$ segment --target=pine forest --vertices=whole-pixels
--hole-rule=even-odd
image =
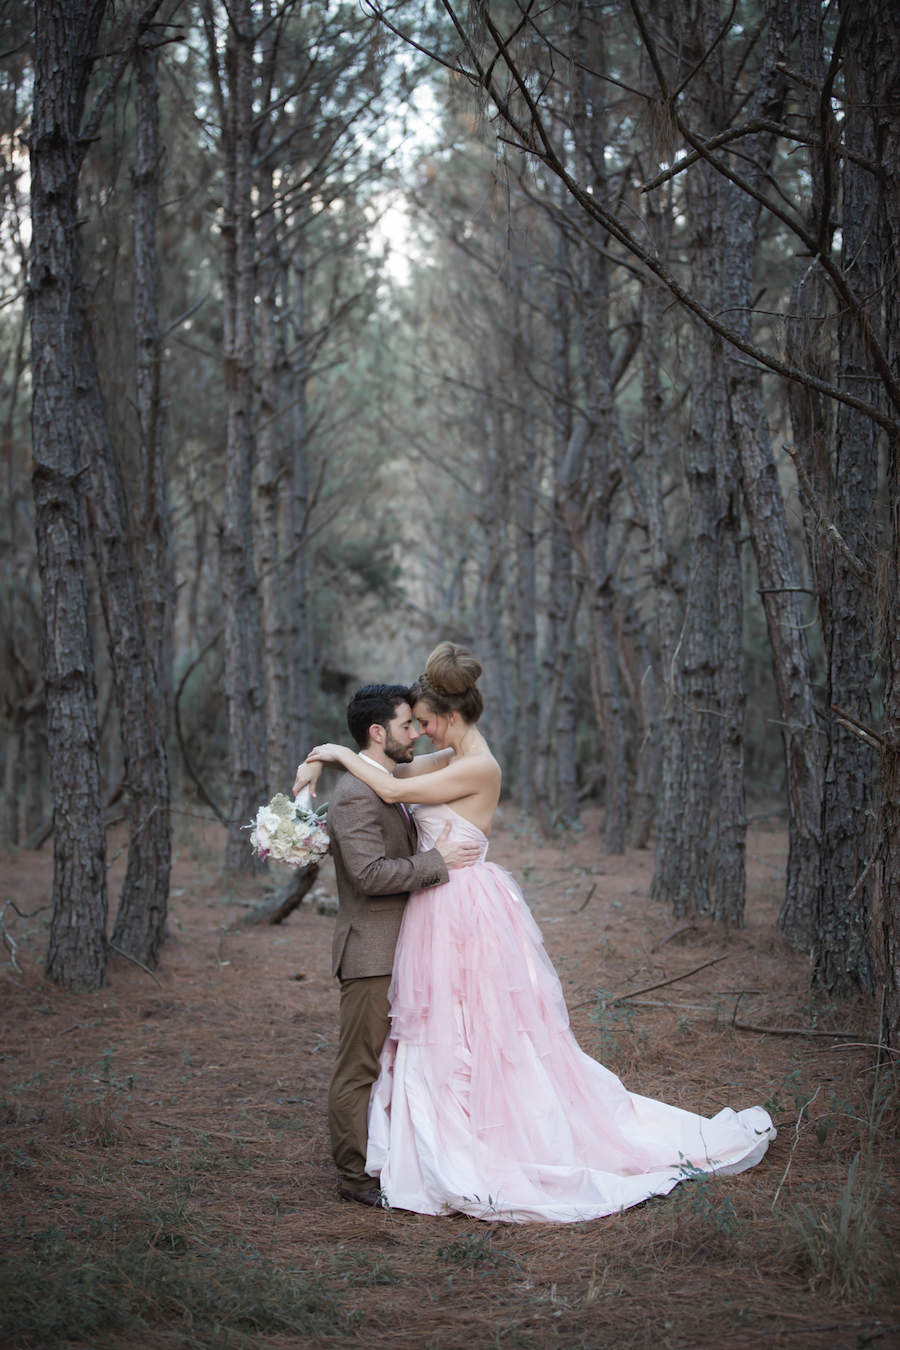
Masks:
[[[894,0],[1,0],[0,5],[0,568],[0,928],[14,1035],[4,1077],[3,1176],[19,1310],[0,1315],[0,1342],[14,1346],[410,1346],[836,1346],[896,1344],[900,1329],[897,1214],[900,1014],[900,13]],[[622,1214],[614,1240],[588,1224],[564,1237],[434,1218],[389,1239],[397,1218],[350,1215],[329,1197],[323,1102],[338,1006],[328,971],[328,862],[288,872],[254,856],[246,827],[317,742],[348,740],[346,701],[365,682],[411,683],[442,639],[474,650],[483,665],[484,731],[504,772],[496,852],[534,902],[585,1048],[657,1096],[704,1058],[751,1100],[781,1097],[766,1182],[741,1178],[735,1203],[692,1181],[672,1221]],[[209,1019],[204,1064],[257,1063],[269,1109],[246,1118],[197,1081],[197,1118],[135,1105],[125,1023],[103,1021],[115,997],[147,1018]],[[329,1216],[304,1244],[274,1225],[285,1197],[255,1202],[235,1150],[295,1146],[275,1102],[297,1101]],[[174,1197],[140,1176],[116,1263],[104,1263],[117,1199],[88,1160],[126,1156],[143,1128],[195,1178]],[[311,1038],[303,1069],[268,1046],[282,1018],[269,973]],[[747,1285],[696,1321],[703,1274]],[[48,1011],[80,1030],[40,1052]],[[776,1323],[756,1306],[751,1281],[778,1289]],[[58,1308],[28,1292],[29,1280],[57,1282]],[[222,1200],[214,1222],[200,1172]],[[214,1312],[207,1285],[231,1290]]]

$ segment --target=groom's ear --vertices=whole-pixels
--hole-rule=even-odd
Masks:
[[[379,724],[372,724],[368,729],[369,743],[379,745],[383,744],[386,735],[384,727]]]

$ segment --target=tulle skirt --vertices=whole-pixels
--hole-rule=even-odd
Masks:
[[[764,1109],[723,1110],[710,1119],[628,1091],[615,1075],[581,1051],[570,1029],[561,987],[532,916],[512,878],[498,866],[485,861],[451,873],[448,884],[410,897],[398,945],[391,988],[391,1029],[370,1103],[367,1172],[378,1177],[385,1199],[392,1206],[429,1214],[458,1211],[486,1220],[574,1222],[610,1214],[665,1192],[695,1174],[740,1172],[760,1161],[775,1131]]]

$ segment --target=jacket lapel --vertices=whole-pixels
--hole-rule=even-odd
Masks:
[[[400,803],[395,803],[394,808],[400,815],[403,821],[406,834],[410,844],[412,852],[417,852],[418,840],[417,832],[412,814],[407,807]]]

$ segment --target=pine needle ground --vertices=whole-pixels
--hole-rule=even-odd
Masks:
[[[729,934],[700,921],[677,923],[648,899],[651,854],[604,855],[598,817],[589,815],[582,832],[546,844],[509,814],[492,840],[492,856],[519,878],[562,978],[579,1041],[640,1092],[705,1112],[762,1101],[775,1117],[780,1134],[762,1166],[737,1178],[685,1183],[670,1196],[608,1219],[576,1226],[516,1226],[365,1210],[339,1201],[328,1148],[324,1108],[337,1027],[337,990],[328,972],[332,919],[307,904],[281,927],[243,927],[241,920],[264,893],[223,881],[216,871],[222,840],[213,828],[182,837],[176,861],[169,940],[156,978],[114,956],[106,989],[94,995],[64,995],[41,975],[46,913],[25,921],[6,913],[22,975],[3,965],[4,1031],[0,1117],[0,1203],[4,1262],[0,1295],[0,1346],[169,1350],[173,1347],[371,1347],[375,1350],[649,1347],[887,1347],[900,1344],[898,1082],[890,1063],[878,1065],[872,1043],[878,1009],[810,1000],[805,959],[785,947],[774,928],[784,866],[785,837],[774,827],[750,834],[747,926]],[[29,913],[47,900],[52,860],[48,851],[3,858],[4,889]],[[854,1037],[767,1035],[737,1029],[737,1024],[854,1033]]]

